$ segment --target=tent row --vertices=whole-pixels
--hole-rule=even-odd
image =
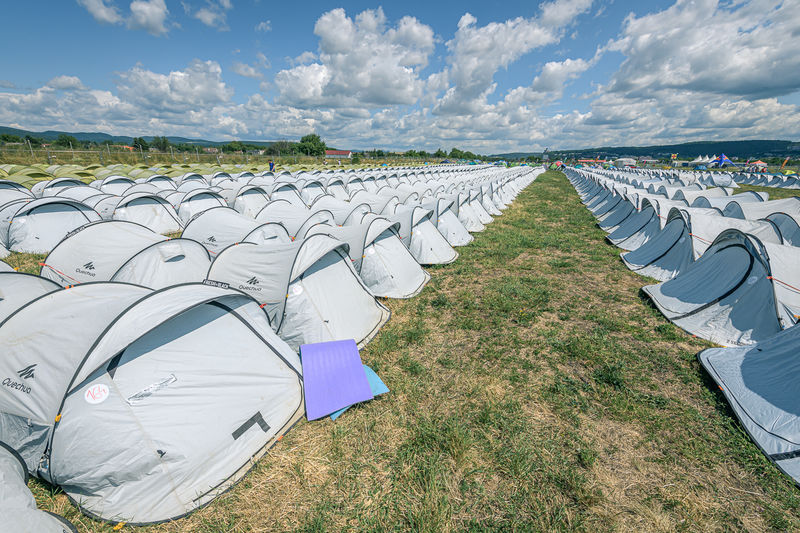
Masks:
[[[154,183],[165,188],[176,188],[185,182],[198,181],[213,185],[215,181],[227,178],[240,179],[267,176],[318,177],[325,178],[334,175],[346,176],[354,172],[364,172],[375,175],[410,174],[424,174],[428,180],[430,176],[444,176],[467,169],[474,170],[473,166],[447,164],[443,165],[427,165],[423,167],[387,167],[352,169],[331,168],[314,170],[302,168],[293,172],[286,170],[268,171],[268,165],[235,165],[179,164],[150,166],[143,164],[136,165],[114,164],[106,166],[96,165],[81,166],[72,164],[54,165],[42,165],[38,164],[30,166],[8,164],[0,166],[0,179],[16,183],[33,190],[37,196],[45,195],[50,183],[64,179],[73,182],[79,182],[97,187],[104,184],[115,185],[117,194],[132,184]]]
[[[664,179],[683,182],[684,184],[703,183],[707,185],[722,186],[754,185],[759,186],[792,189],[800,189],[800,177],[795,172],[777,173],[773,174],[761,172],[733,171],[719,171],[676,169],[616,169],[615,172],[622,176],[635,176],[643,180],[658,179]]]
[[[469,231],[480,231],[509,201],[513,193],[491,168],[437,174],[411,173],[380,175],[354,172],[317,178],[301,173],[296,176],[288,174],[233,177],[227,174],[217,176],[208,181],[201,175],[188,176],[176,189],[173,178],[157,175],[137,184],[125,177],[111,176],[88,185],[76,178],[65,177],[37,182],[31,191],[11,181],[0,182],[0,244],[9,250],[30,253],[46,253],[69,232],[86,223],[98,220],[120,220],[136,222],[163,234],[179,233],[196,215],[216,207],[229,207],[253,219],[274,222],[285,214],[300,221],[295,230],[308,229],[303,224],[314,215],[319,219],[329,210],[348,212],[336,223],[343,225],[368,209],[376,214],[392,216],[403,223],[401,230],[411,236],[411,224],[420,225],[419,232],[429,232],[428,240],[433,239],[432,225],[438,227],[453,246],[465,245],[470,241]],[[454,252],[445,250],[429,260],[417,257],[431,264],[443,262],[442,253],[454,260]],[[417,247],[420,254],[429,253],[426,247]],[[413,213],[411,208],[427,209]]]
[[[417,294],[431,277],[419,265],[451,262],[457,255],[440,231],[452,204],[441,200],[429,211],[420,206],[400,206],[395,195],[385,197],[363,194],[364,203],[342,202],[329,197],[324,205],[332,209],[314,211],[281,198],[268,204],[266,222],[251,219],[229,207],[217,206],[195,215],[180,238],[168,239],[141,224],[125,221],[96,221],[77,228],[58,243],[41,263],[40,275],[65,286],[95,281],[121,281],[158,289],[181,283],[209,280],[233,286],[251,294],[270,311],[275,330],[296,350],[301,344],[353,337],[359,345],[366,344],[389,318],[388,310],[374,297],[408,298]],[[371,214],[369,200],[393,206],[394,215],[387,217]],[[451,229],[460,229],[466,236],[459,244],[468,243],[473,239],[453,214]],[[430,220],[436,214],[439,229]],[[341,227],[336,221],[349,223]]]
[[[210,502],[238,481],[304,414],[303,367],[297,354],[300,344],[353,338],[363,346],[389,318],[389,310],[375,296],[408,297],[418,293],[430,278],[413,254],[413,242],[427,243],[428,234],[419,221],[427,219],[438,238],[448,243],[431,219],[436,209],[387,201],[398,207],[390,216],[374,212],[372,201],[384,201],[388,196],[372,195],[344,206],[328,201],[324,216],[305,225],[308,207],[279,198],[274,218],[255,220],[226,205],[203,210],[192,218],[180,238],[169,238],[140,223],[124,220],[93,220],[64,235],[41,262],[40,275],[18,273],[0,264],[0,345],[5,347],[0,363],[0,440],[16,451],[30,473],[60,488],[88,516],[115,523],[145,524],[176,519]],[[502,184],[504,207],[542,171],[528,168],[507,169],[475,169],[481,182]],[[347,224],[336,224],[336,218],[353,216]]]
[[[750,192],[732,194],[732,190],[723,188],[701,189],[702,185],[679,185],[673,182],[629,183],[616,177],[618,173],[567,169],[569,176],[587,207],[597,219],[599,226],[607,232],[609,242],[623,249],[622,260],[630,270],[661,282],[642,288],[656,307],[671,321],[690,333],[725,346],[745,345],[764,340],[797,323],[800,305],[800,247],[800,197],[769,201],[766,195]]]
[[[800,346],[800,252],[795,231],[800,218],[800,202],[797,198],[769,201],[766,196],[745,193],[732,195],[719,192],[700,206],[660,205],[660,199],[645,198],[638,207],[630,202],[633,191],[621,185],[617,175],[567,169],[567,173],[587,206],[610,234],[609,241],[624,244],[639,232],[639,246],[621,254],[625,264],[634,271],[662,282],[642,288],[659,310],[671,321],[685,330],[724,346],[703,350],[698,355],[699,362],[717,384],[746,431],[764,454],[800,486],[800,405],[797,394],[800,365],[796,356]],[[623,199],[616,213],[629,212],[625,218],[599,206],[610,193]]]

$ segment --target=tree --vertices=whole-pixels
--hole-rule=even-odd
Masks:
[[[39,138],[33,137],[29,135],[25,135],[25,140],[32,146],[39,146],[42,144],[42,140]]]
[[[433,154],[435,158],[442,158],[447,157],[447,153],[443,150],[440,148]]]
[[[311,133],[301,138],[298,147],[301,154],[313,156],[319,156],[324,155],[326,148],[327,148],[325,143],[316,133]]]
[[[266,154],[275,156],[286,155],[291,155],[297,152],[297,143],[293,143],[286,140],[280,140],[268,146],[265,150]]]
[[[361,162],[361,154],[359,153],[353,153],[351,157],[351,163],[356,164],[362,163]]]
[[[7,143],[22,143],[23,139],[20,137],[16,135],[10,134],[0,134],[0,142]]]
[[[147,151],[149,149],[149,145],[144,139],[140,137],[135,137],[132,142],[132,145],[135,149],[143,151]]]
[[[221,146],[221,150],[228,153],[235,152],[244,152],[247,148],[245,144],[240,141],[233,141]]]
[[[65,134],[60,134],[54,142],[53,144],[58,146],[67,147],[76,147],[80,146],[78,140],[73,136]]]
[[[169,149],[170,143],[167,137],[163,136],[161,137],[156,136],[152,140],[150,144],[158,150],[158,151],[165,152]]]

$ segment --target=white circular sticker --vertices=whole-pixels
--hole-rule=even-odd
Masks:
[[[681,242],[681,244],[685,242],[686,238],[685,236],[682,236],[679,241],[680,244]]]
[[[758,281],[759,277],[755,275],[752,275],[754,276],[750,276],[747,280],[747,284],[749,285],[752,285]]]
[[[303,291],[303,287],[298,284],[299,285],[294,285],[292,288],[292,294],[296,296],[301,294]]]
[[[367,254],[370,255],[374,255],[376,253],[374,247],[370,247],[368,248],[367,249]]]
[[[97,404],[101,403],[106,400],[109,395],[109,388],[104,384],[97,384],[92,386],[84,392],[84,397],[87,403],[92,404]]]

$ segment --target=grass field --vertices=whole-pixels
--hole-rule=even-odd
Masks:
[[[392,392],[348,411],[338,421],[303,422],[293,429],[240,484],[207,507],[177,522],[142,529],[149,532],[295,531],[671,531],[788,530],[800,528],[800,491],[756,449],[734,418],[722,396],[698,365],[694,354],[709,344],[689,336],[668,323],[639,293],[647,280],[627,270],[561,172],[549,171],[527,188],[510,208],[469,245],[454,264],[431,269],[433,279],[419,297],[405,301],[389,300],[393,318],[361,355],[388,384]],[[33,480],[32,484],[41,507],[66,515],[82,531],[111,531],[111,527],[81,516],[64,496]]]
[[[767,192],[770,200],[786,198],[794,196],[800,196],[800,190],[794,189],[784,189],[772,187],[767,187],[747,185],[740,185],[740,187],[733,192],[736,194],[746,191]]]

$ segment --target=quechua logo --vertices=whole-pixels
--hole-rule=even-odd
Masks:
[[[93,261],[89,261],[81,266],[83,267],[76,268],[75,272],[82,274],[92,277],[96,277],[96,273],[94,272],[95,268]]]
[[[2,382],[2,386],[4,386],[21,392],[27,394],[31,394],[31,388],[23,382],[19,382],[7,376]],[[17,371],[16,372],[20,379],[25,380],[34,379],[34,371],[37,365],[38,364],[31,364]]]
[[[34,370],[37,364],[32,364],[16,372],[22,379],[34,379]]]
[[[259,280],[254,276],[249,279],[243,284],[239,285],[240,290],[260,292],[263,289],[257,285],[259,285]]]

